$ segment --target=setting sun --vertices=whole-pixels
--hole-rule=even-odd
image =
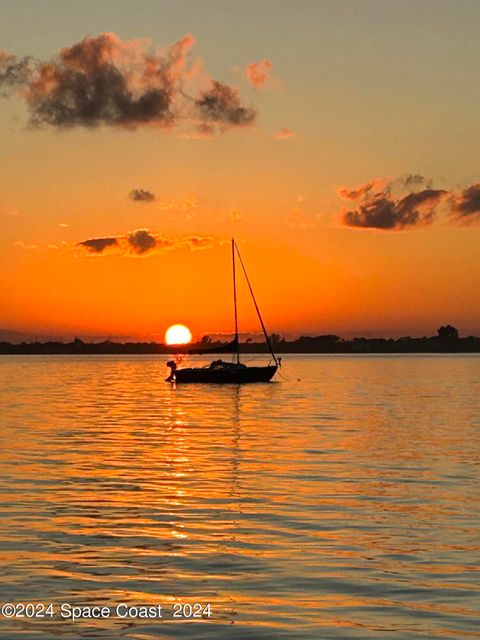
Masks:
[[[168,328],[165,334],[165,341],[167,345],[178,345],[190,343],[192,339],[192,335],[190,330],[186,326],[179,324],[175,324]]]

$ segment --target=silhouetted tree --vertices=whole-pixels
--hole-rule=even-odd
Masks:
[[[439,338],[444,339],[458,339],[459,335],[458,331],[454,326],[447,324],[449,325],[443,326],[443,325],[437,330],[438,336]]]
[[[326,334],[318,337],[317,339],[326,343],[329,343],[334,344],[342,341],[342,340],[339,336],[331,334]]]

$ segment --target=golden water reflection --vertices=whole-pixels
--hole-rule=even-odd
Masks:
[[[0,543],[3,572],[0,599],[7,602],[43,601],[89,604],[211,602],[214,616],[197,622],[104,620],[70,623],[59,621],[0,621],[0,630],[17,639],[30,632],[70,637],[195,638],[388,638],[392,639],[477,637],[479,610],[479,465],[480,461],[478,357],[331,357],[285,357],[284,379],[270,385],[173,387],[164,383],[164,361],[154,357],[121,357],[5,358],[0,361],[0,403],[2,415]]]

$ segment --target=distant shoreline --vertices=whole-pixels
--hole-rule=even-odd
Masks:
[[[371,338],[355,338],[351,340],[345,340],[337,336],[325,335],[326,336],[309,337],[305,336],[293,341],[280,340],[276,337],[271,341],[276,354],[354,354],[439,353],[480,353],[480,338],[473,336],[463,338],[442,335],[419,338],[406,337],[397,339]],[[231,353],[231,342],[214,342],[209,339],[183,346],[170,346],[154,342],[134,342],[120,343],[108,341],[100,342],[87,342],[77,339],[72,342],[37,342],[14,344],[7,342],[0,342],[0,355],[114,355],[169,354],[214,355]],[[240,352],[246,354],[259,354],[268,353],[267,344],[248,342],[239,344]]]

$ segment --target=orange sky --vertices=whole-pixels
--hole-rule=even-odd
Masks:
[[[480,332],[479,214],[464,205],[468,188],[479,183],[480,125],[475,107],[480,89],[471,83],[473,71],[468,50],[462,49],[474,7],[443,9],[435,26],[420,9],[417,17],[426,34],[422,46],[402,29],[408,10],[369,3],[346,35],[335,31],[355,5],[345,1],[343,14],[331,6],[306,2],[302,17],[286,2],[284,15],[272,16],[265,39],[260,28],[239,22],[237,34],[227,37],[238,14],[232,2],[217,15],[220,32],[196,7],[189,18],[166,3],[151,9],[167,20],[169,28],[151,27],[151,20],[128,25],[134,6],[127,3],[116,19],[85,14],[77,26],[66,12],[50,10],[38,17],[51,37],[15,40],[23,25],[14,21],[5,49],[14,56],[33,55],[45,62],[89,33],[114,32],[119,42],[149,36],[164,56],[168,45],[193,32],[198,41],[181,62],[189,92],[202,96],[214,78],[237,92],[245,117],[238,125],[231,110],[220,128],[206,111],[184,117],[166,131],[157,121],[127,128],[103,121],[90,128],[80,121],[65,128],[45,121],[34,128],[27,123],[38,103],[25,101],[26,87],[0,102],[1,165],[0,180],[0,328],[63,335],[121,335],[161,339],[168,325],[179,322],[189,325],[195,337],[232,330],[231,272],[229,238],[236,236],[269,330],[292,335],[319,333],[390,335],[432,335],[440,324],[453,323],[463,335]],[[128,233],[141,228],[173,245],[136,254],[128,243]],[[239,291],[241,331],[260,330],[244,284]],[[121,238],[114,249],[94,256],[77,243],[97,238]],[[357,200],[342,200],[337,193],[342,186],[351,189],[377,178],[385,179]],[[434,199],[422,202],[412,223],[409,194],[425,194]],[[367,38],[372,18],[387,31],[373,43]],[[347,226],[345,211],[363,211],[362,226]],[[395,221],[381,230],[374,226],[384,215],[383,200]],[[135,201],[129,196],[135,188],[155,194],[151,201]],[[456,98],[441,89],[441,79],[452,76]],[[192,249],[191,237],[202,238],[206,248]],[[356,55],[354,60],[338,47],[341,42]],[[415,186],[405,176],[426,176]],[[285,45],[298,43],[290,58]],[[265,1],[258,10],[265,13],[272,5]],[[448,66],[446,49],[458,68]],[[372,208],[380,213],[373,225]],[[396,43],[395,56],[388,45]]]

